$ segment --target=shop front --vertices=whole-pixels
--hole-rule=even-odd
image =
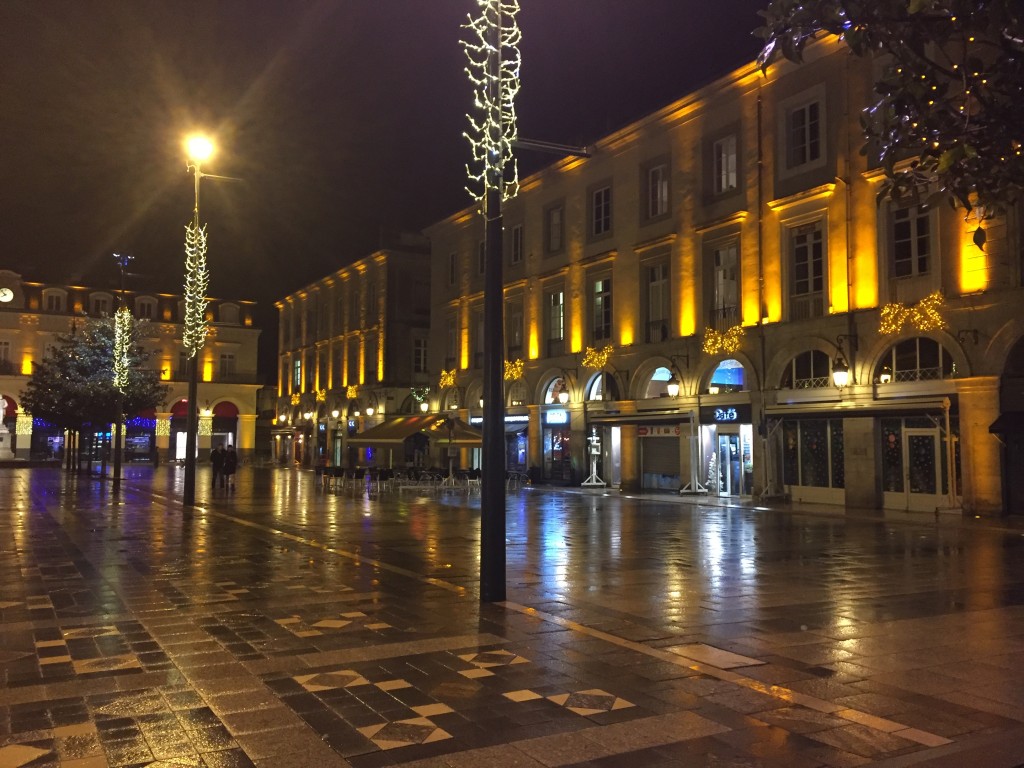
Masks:
[[[699,409],[700,432],[700,451],[704,464],[700,476],[709,495],[725,497],[738,497],[749,496],[753,493],[754,479],[752,408],[750,402],[707,406],[703,405]]]
[[[573,484],[576,480],[572,464],[570,415],[568,410],[561,408],[551,408],[542,413],[542,454],[543,460],[542,481],[560,484]]]

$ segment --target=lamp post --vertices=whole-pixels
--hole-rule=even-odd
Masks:
[[[208,138],[194,134],[185,140],[187,169],[193,171],[195,192],[193,218],[186,230],[185,314],[183,334],[183,345],[187,353],[188,381],[185,471],[183,499],[184,506],[193,506],[195,502],[195,481],[198,423],[199,414],[197,410],[199,353],[205,341],[206,329],[205,313],[206,293],[209,278],[206,263],[206,230],[200,223],[200,182],[204,175],[201,169],[202,163],[212,155],[214,146]]]
[[[125,269],[133,257],[128,255],[114,254],[114,258],[120,269],[120,287],[119,306],[115,314],[115,328],[113,370],[113,376],[116,393],[116,417],[114,439],[114,454],[112,490],[116,495],[120,491],[122,467],[122,443],[124,412],[124,391],[127,385],[128,367],[128,350],[132,321],[131,314],[124,302],[125,286]]]

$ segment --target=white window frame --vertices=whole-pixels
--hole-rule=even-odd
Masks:
[[[658,163],[647,170],[647,219],[653,219],[660,218],[669,212],[669,172],[667,163]]]
[[[563,288],[556,288],[545,291],[545,328],[547,341],[565,341],[565,305]],[[557,297],[558,301],[552,301]]]
[[[820,84],[779,103],[779,123],[778,138],[779,178],[787,178],[825,165],[828,154],[827,135],[827,105],[825,84]],[[802,113],[810,114],[812,105],[817,105],[817,129],[812,133],[810,120],[804,120],[803,127],[802,145],[807,147],[806,153],[802,153],[802,158],[795,157],[795,147],[793,141],[794,128],[793,121],[796,115]],[[817,154],[812,156],[811,147],[816,142]]]
[[[545,236],[546,251],[550,254],[560,253],[564,248],[565,211],[563,203],[549,207],[546,211],[545,216],[545,225],[546,229]]]
[[[591,197],[591,236],[598,237],[610,234],[612,230],[612,190],[611,185],[605,185],[592,191]]]
[[[591,323],[590,332],[592,340],[596,343],[611,340],[614,330],[614,321],[613,284],[611,275],[601,275],[593,279],[590,284],[591,308]]]
[[[889,211],[887,233],[887,250],[888,256],[887,273],[888,277],[898,280],[929,276],[934,273],[936,266],[936,253],[937,239],[934,232],[936,210],[924,203],[913,203],[904,205],[893,204]],[[911,229],[917,228],[917,232],[910,235],[907,240],[910,250],[909,260],[910,270],[907,274],[897,274],[897,245],[896,230],[900,223],[899,218],[901,214],[908,214],[907,222]],[[927,261],[924,271],[919,268],[922,255],[919,248],[922,235],[926,241],[927,253],[922,256]]]
[[[520,264],[523,260],[523,224],[518,224],[511,227],[510,236],[511,241],[510,246],[510,264]]]
[[[413,373],[428,373],[428,341],[424,338],[413,338],[412,342],[412,365]]]
[[[719,195],[735,190],[738,185],[738,147],[737,136],[734,132],[715,141],[712,146],[713,164],[713,193]]]

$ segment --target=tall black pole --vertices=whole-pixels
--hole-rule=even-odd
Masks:
[[[500,118],[489,120],[490,138],[486,172],[486,194],[484,202],[485,240],[484,320],[483,431],[481,491],[481,516],[480,589],[482,602],[500,602],[506,599],[506,550],[505,447],[503,379],[504,369],[502,207],[503,181],[501,152],[502,128]],[[487,65],[489,73],[489,101],[495,113],[500,115],[501,93],[501,14],[499,5],[496,11],[497,18],[489,29],[491,37]]]
[[[194,354],[187,357],[187,363],[189,378],[187,400],[186,450],[183,501],[184,506],[195,506],[195,484],[198,420],[198,379],[199,349]],[[195,200],[193,220],[193,226],[197,232],[200,226],[199,211],[199,204],[200,182],[202,175],[197,161],[193,166],[193,171],[195,179]]]

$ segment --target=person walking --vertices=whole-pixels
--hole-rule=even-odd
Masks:
[[[237,469],[238,458],[234,445],[228,445],[224,458],[223,469],[223,475],[226,480],[227,488],[232,491],[234,490],[234,476]]]
[[[219,487],[225,488],[225,481],[223,473],[226,455],[223,444],[218,444],[211,453],[210,460],[213,472],[212,487],[216,488],[219,482]]]

